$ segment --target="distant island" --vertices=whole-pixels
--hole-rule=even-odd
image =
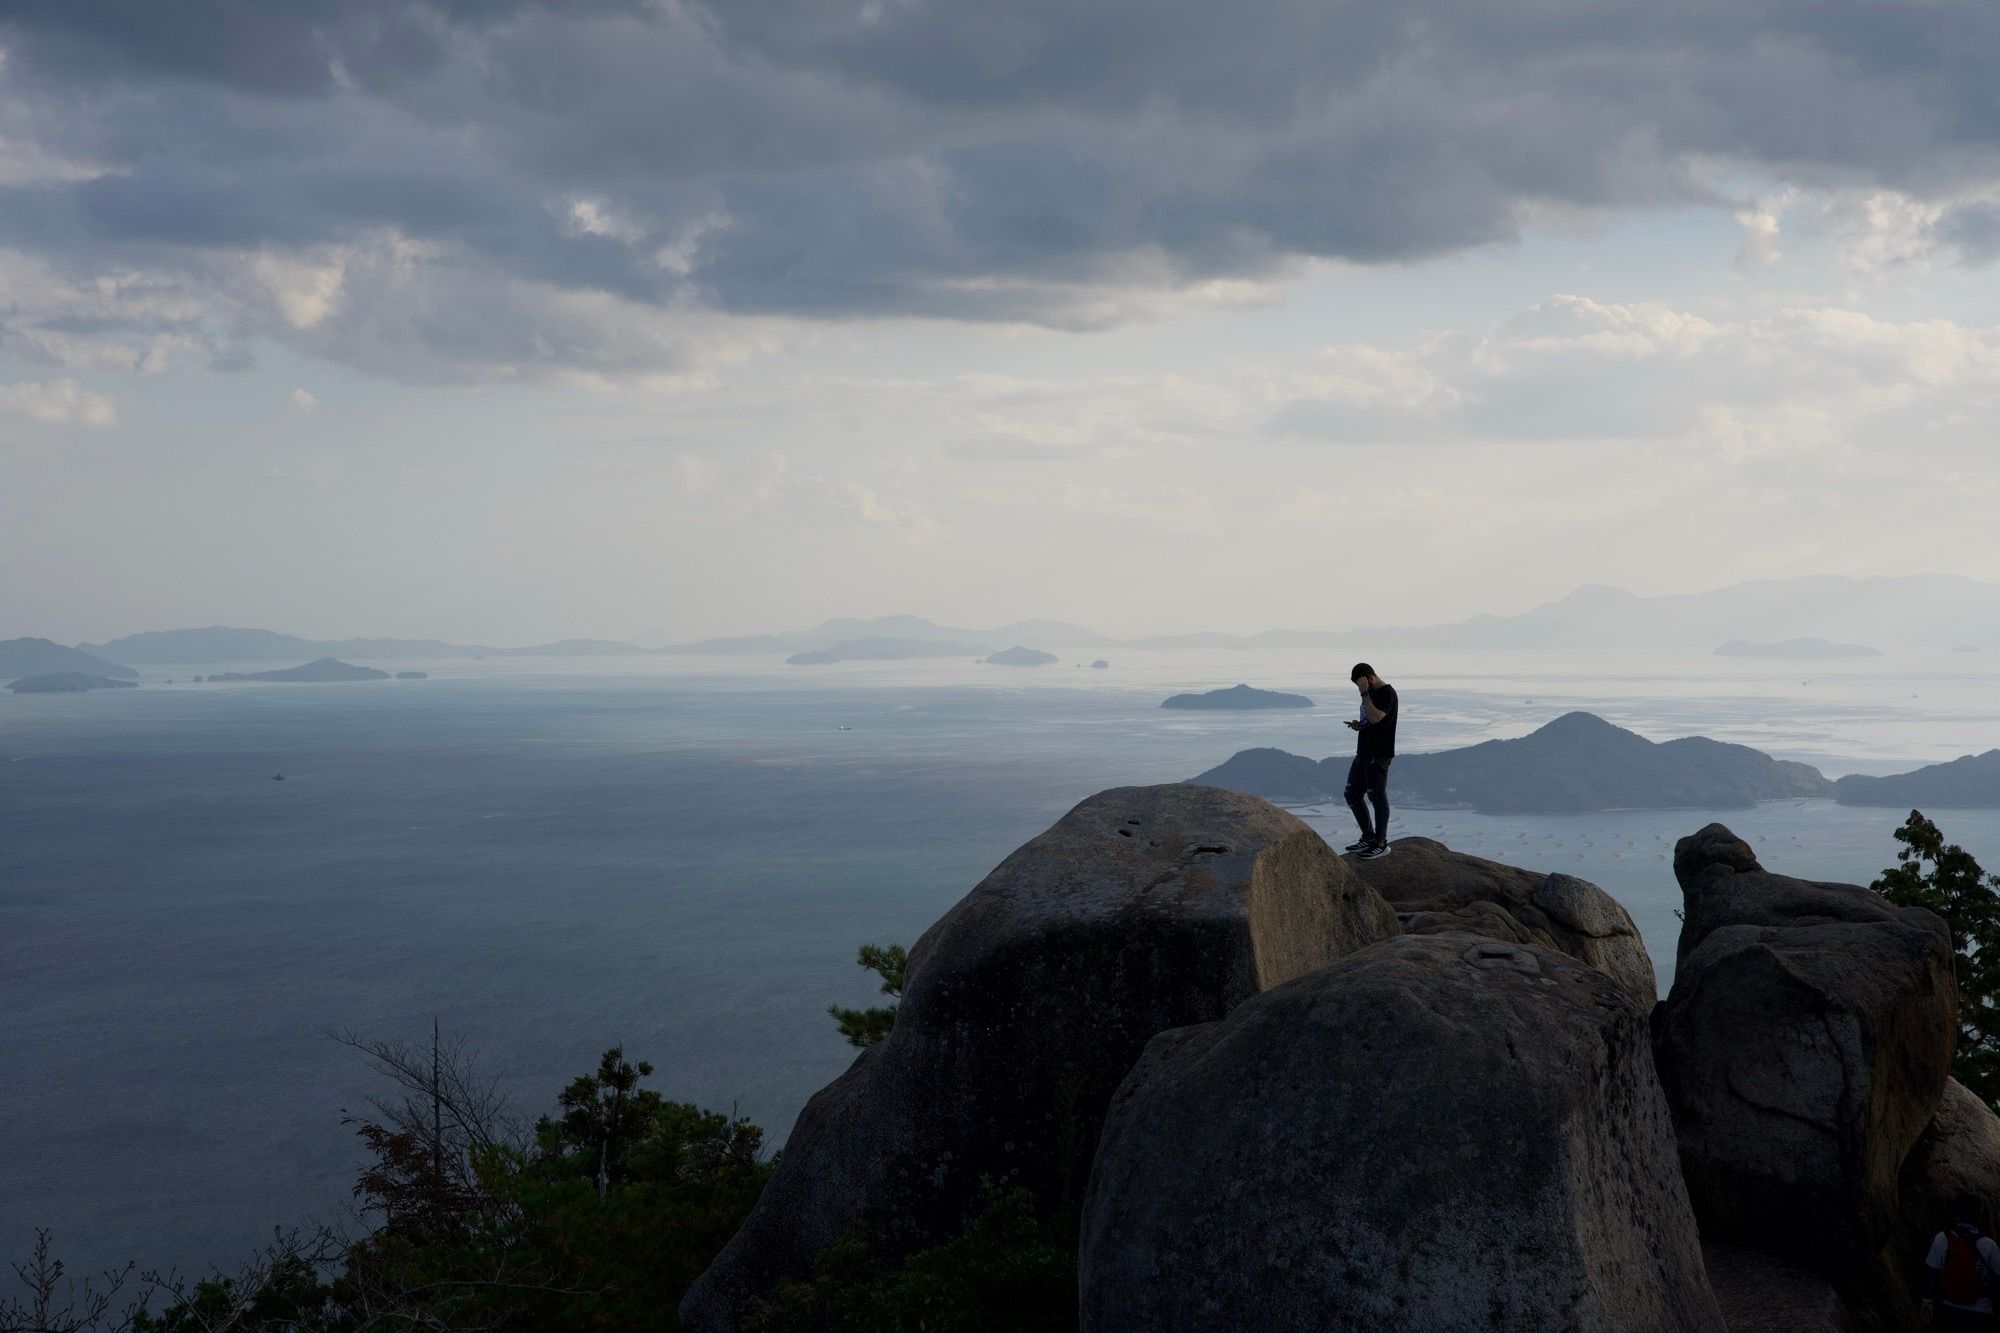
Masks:
[[[118,679],[78,672],[62,672],[28,676],[12,681],[7,687],[13,693],[71,693],[110,688],[136,688],[136,681]]]
[[[135,669],[46,639],[26,637],[0,641],[0,679],[13,679],[36,675],[79,673],[106,678],[135,679],[140,675]]]
[[[1881,650],[1858,644],[1836,643],[1822,638],[1799,638],[1776,642],[1762,643],[1743,640],[1732,640],[1716,648],[1713,655],[1720,656],[1791,660],[1816,660],[1882,656]]]
[[[1020,646],[1015,646],[990,655],[984,659],[985,663],[1015,666],[1036,666],[1049,664],[1058,660],[1055,654]]]
[[[818,665],[850,660],[857,661],[902,660],[971,656],[990,651],[986,646],[936,640],[876,636],[838,641],[825,648],[798,652],[785,659],[791,665]]]
[[[323,658],[297,667],[252,673],[229,672],[209,676],[209,682],[271,681],[317,683],[388,679],[390,673],[372,668],[356,666],[330,658]]]
[[[407,670],[395,673],[395,678],[401,680],[423,680],[429,678],[428,673],[420,670]]]
[[[1108,660],[1100,658],[1091,662],[1090,667],[1093,669],[1108,669],[1110,665]]]
[[[1996,749],[1892,776],[1849,775],[1836,783],[1838,801],[1845,805],[1908,808],[1954,807],[1969,808],[2000,808],[2000,749]]]
[[[1435,753],[1398,755],[1392,769],[1391,798],[1416,807],[1469,808],[1484,813],[1574,813],[1623,808],[1742,808],[1762,800],[1834,796],[1836,786],[1809,765],[1777,760],[1749,747],[1695,737],[1656,743],[1586,712],[1573,712],[1554,719],[1528,736]],[[1276,749],[1248,749],[1190,780],[1196,784],[1231,788],[1270,798],[1327,799],[1343,791],[1349,759],[1343,755],[1317,762]]]
[[[1258,689],[1243,683],[1232,687],[1199,693],[1184,693],[1171,696],[1161,703],[1161,708],[1191,710],[1253,710],[1310,708],[1315,706],[1312,699],[1303,695]]]

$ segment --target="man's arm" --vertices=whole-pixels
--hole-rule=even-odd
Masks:
[[[1363,691],[1362,696],[1363,708],[1370,723],[1381,722],[1388,714],[1376,706],[1371,692]]]

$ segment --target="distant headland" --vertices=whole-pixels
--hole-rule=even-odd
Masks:
[[[1957,759],[1890,776],[1851,775],[1838,780],[1838,801],[1847,805],[1907,808],[2000,808],[2000,749],[1992,749],[1980,754],[1963,756]]]
[[[1624,808],[1743,808],[1762,800],[1834,796],[1835,785],[1809,765],[1780,761],[1752,748],[1696,737],[1656,743],[1585,711],[1561,715],[1527,736],[1429,754],[1399,754],[1390,777],[1393,798],[1414,807],[1470,808],[1483,813],[1573,813]],[[1343,790],[1349,761],[1343,755],[1317,762],[1276,749],[1245,750],[1190,781],[1266,796],[1313,800],[1334,797]]]
[[[1400,754],[1392,764],[1391,798],[1415,808],[1468,808],[1486,814],[1581,813],[1613,809],[1739,809],[1767,799],[1831,798],[1846,806],[2000,808],[2000,748],[1891,776],[1850,775],[1831,781],[1810,765],[1778,759],[1749,747],[1698,736],[1656,743],[1581,710],[1560,716],[1526,736],[1440,752]],[[1189,781],[1281,800],[1316,801],[1337,798],[1344,788],[1349,759],[1341,755],[1318,761],[1271,747],[1245,749]]]

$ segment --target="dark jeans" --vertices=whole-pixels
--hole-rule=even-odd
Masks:
[[[1946,1306],[1940,1302],[1934,1306],[1934,1318],[1930,1327],[1933,1333],[1991,1333],[1995,1326],[1993,1315],[1989,1313],[1966,1311]]]
[[[1385,842],[1390,813],[1386,789],[1390,758],[1370,758],[1357,755],[1351,764],[1343,796],[1358,822],[1364,841]],[[1374,820],[1371,826],[1369,807],[1372,803]]]

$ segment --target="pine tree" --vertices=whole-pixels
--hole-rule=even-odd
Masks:
[[[1946,843],[1940,828],[1914,809],[1894,837],[1904,845],[1897,855],[1898,865],[1888,869],[1870,886],[1896,904],[1928,909],[1945,920],[1951,934],[1958,999],[1958,1030],[1951,1074],[1989,1106],[2000,1111],[2000,875],[1989,875],[1961,846]]]
[[[859,1010],[833,1005],[827,1009],[851,1045],[865,1048],[884,1040],[892,1029],[897,1009],[896,1005]],[[891,997],[900,998],[908,961],[906,949],[900,945],[864,945],[859,949],[857,961],[859,965],[878,974],[882,979],[880,990]]]

